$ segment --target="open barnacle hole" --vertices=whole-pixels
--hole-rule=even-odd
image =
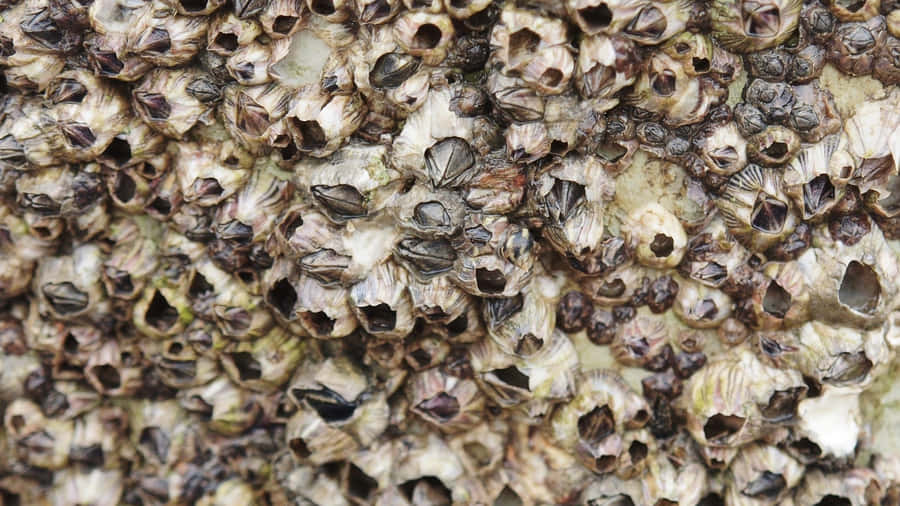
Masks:
[[[776,234],[781,232],[787,219],[788,211],[788,205],[784,202],[773,197],[763,193],[759,193],[753,208],[751,216],[751,227],[763,233]]]
[[[512,67],[516,67],[527,62],[533,58],[541,42],[541,37],[529,28],[523,28],[509,35],[508,48],[508,64]]]
[[[439,478],[432,476],[423,476],[421,478],[410,480],[400,484],[398,488],[411,504],[452,504],[452,495],[450,490]]]
[[[196,201],[204,203],[215,204],[224,192],[223,188],[215,178],[200,178],[192,182],[191,189],[195,196]]]
[[[341,480],[342,487],[350,498],[361,504],[367,504],[371,502],[374,494],[379,488],[378,482],[354,464],[348,462],[341,475]]]
[[[667,21],[665,16],[656,6],[649,5],[642,8],[638,14],[628,23],[624,29],[624,33],[636,37],[650,41],[658,40],[664,33],[667,27]]]
[[[872,314],[877,308],[880,301],[882,289],[876,272],[871,267],[855,260],[847,264],[838,292],[838,299],[840,303],[859,313],[866,314]]]
[[[615,423],[613,415],[607,404],[594,409],[578,418],[577,425],[578,434],[582,441],[592,446],[597,444],[615,431]]]
[[[142,429],[139,435],[138,444],[145,454],[153,457],[160,463],[166,463],[171,443],[169,438],[163,430],[155,426],[150,426]]]
[[[104,278],[106,282],[107,290],[111,296],[116,297],[129,298],[135,295],[135,287],[133,281],[129,272],[107,265],[104,269]]]
[[[153,121],[165,121],[171,114],[171,106],[164,95],[157,93],[152,93],[144,91],[136,91],[132,94],[135,100],[135,106],[148,118]]]
[[[243,382],[254,380],[259,380],[262,376],[262,371],[261,364],[255,359],[251,353],[245,352],[236,352],[226,354],[227,358],[233,365],[238,375],[239,380]]]
[[[434,187],[453,186],[464,184],[467,179],[467,172],[475,163],[475,154],[467,141],[458,137],[448,137],[437,142],[427,149],[424,156],[426,173]]]
[[[772,423],[780,423],[792,419],[795,415],[797,407],[801,399],[803,399],[807,391],[807,387],[794,387],[773,392],[766,405],[760,405],[760,412],[765,419]]]
[[[489,371],[483,374],[483,380],[501,400],[505,400],[507,404],[512,405],[530,396],[529,376],[515,366],[511,366],[504,368]]]
[[[103,364],[90,367],[87,371],[87,374],[93,379],[92,383],[100,384],[106,392],[118,389],[121,385],[121,376],[117,368],[109,364]]]
[[[414,238],[407,238],[400,241],[395,248],[395,253],[404,261],[414,269],[416,273],[426,279],[451,270],[456,259],[456,254],[450,243],[445,240],[425,240]]]
[[[758,475],[755,479],[751,481],[741,490],[741,494],[750,497],[761,499],[776,499],[787,486],[787,483],[782,474],[772,472],[765,470]]]
[[[674,247],[674,242],[673,238],[663,233],[657,233],[654,237],[649,246],[652,253],[658,258],[665,258],[672,254]]]
[[[295,16],[283,15],[275,16],[272,26],[272,31],[281,35],[288,35],[292,31],[299,21],[299,18]]]
[[[777,36],[781,29],[781,15],[780,10],[776,4],[749,0],[746,0],[741,3],[741,14],[745,33],[751,37],[760,38],[769,38]]]
[[[506,287],[506,279],[502,271],[493,269],[481,268],[477,268],[475,274],[476,285],[479,291],[485,294],[494,295],[503,293]]]
[[[308,3],[310,10],[314,13],[323,16],[329,16],[335,13],[337,10],[333,1],[331,0],[313,0]]]
[[[228,54],[234,52],[239,46],[238,38],[236,34],[231,32],[223,32],[218,33],[213,39],[208,48],[211,51],[223,54]]]
[[[675,74],[672,70],[666,69],[659,72],[655,72],[651,73],[649,78],[650,82],[650,86],[654,93],[665,98],[671,96],[675,93],[677,84],[677,78]]]
[[[763,297],[762,304],[763,311],[776,318],[781,319],[785,317],[791,306],[792,298],[790,294],[779,284],[775,280],[770,281]]]
[[[397,312],[386,303],[380,303],[382,304],[362,306],[358,308],[361,314],[361,321],[369,332],[391,332],[396,326],[397,316]]]
[[[343,184],[330,186],[328,185],[316,185],[311,187],[311,193],[316,200],[329,214],[333,219],[344,220],[363,217],[367,215],[367,211],[365,199],[359,191],[351,185]]]
[[[89,300],[88,294],[81,291],[71,282],[61,282],[59,283],[47,283],[41,287],[41,291],[45,298],[56,313],[62,316],[74,315],[88,308]]]
[[[274,283],[266,295],[266,301],[277,310],[280,315],[287,319],[292,319],[294,308],[298,299],[298,295],[295,289],[288,279],[282,278]]]
[[[369,81],[375,88],[392,89],[399,87],[417,71],[420,65],[421,59],[417,57],[403,53],[392,52],[384,54],[378,58],[369,73]]]
[[[710,443],[723,443],[742,430],[746,422],[746,418],[735,415],[729,415],[718,413],[708,418],[703,427],[705,439]]]
[[[787,143],[777,139],[764,139],[758,149],[758,154],[760,158],[760,162],[769,165],[780,165],[788,162],[793,153],[791,146]]]
[[[186,12],[201,12],[207,9],[208,1],[206,0],[179,0],[178,3],[182,8]]]
[[[608,28],[612,22],[613,18],[613,12],[606,3],[600,3],[596,5],[590,5],[576,10],[576,17],[584,31],[592,34]]]
[[[144,319],[146,323],[161,332],[167,332],[175,325],[178,320],[178,312],[168,301],[164,295],[158,290],[154,290],[154,293],[144,315]]]
[[[349,420],[355,413],[357,407],[356,403],[344,399],[341,395],[327,387],[323,386],[319,389],[293,389],[292,394],[294,398],[305,403],[311,408],[326,422],[330,424],[335,423],[340,423]]]
[[[127,140],[120,137],[115,137],[99,157],[103,161],[109,164],[112,164],[117,167],[122,167],[131,159],[132,153],[131,147]]]
[[[300,313],[299,318],[303,323],[305,328],[318,337],[325,337],[330,335],[334,328],[335,323],[335,319],[330,318],[327,313],[321,311],[317,312],[304,312]]]
[[[411,49],[420,50],[428,50],[436,48],[440,42],[443,36],[441,29],[432,23],[424,23],[418,27],[412,37],[410,47]]]

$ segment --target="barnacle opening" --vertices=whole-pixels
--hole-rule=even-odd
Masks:
[[[781,17],[780,10],[776,4],[763,4],[756,2],[742,2],[743,27],[746,33],[753,37],[763,38],[774,37],[780,32],[781,26]]]
[[[848,498],[832,494],[828,494],[813,506],[852,506],[853,503]]]
[[[439,43],[442,37],[442,32],[436,25],[429,23],[425,23],[418,27],[418,28],[413,36],[411,46],[412,48],[421,50],[434,49]]]
[[[346,481],[348,494],[361,500],[366,501],[370,500],[371,496],[379,487],[378,482],[367,474],[354,464],[349,463],[348,466]]]
[[[130,274],[129,272],[112,267],[106,267],[104,273],[111,286],[109,286],[112,295],[128,296],[134,293],[134,285]]]
[[[414,496],[417,497],[428,498],[429,502],[436,504],[452,504],[452,495],[450,489],[445,486],[441,480],[433,476],[424,476],[418,479],[410,480],[400,484],[398,488],[408,500],[412,501]]]
[[[172,211],[172,205],[170,201],[166,198],[162,196],[156,196],[148,205],[148,210],[152,210],[162,217],[167,217]]]
[[[502,271],[498,270],[483,268],[477,268],[475,275],[476,285],[479,291],[489,294],[494,294],[503,293],[506,287],[506,280]]]
[[[313,13],[324,16],[327,16],[335,13],[336,9],[334,3],[330,0],[313,0],[310,4],[310,9]]]
[[[823,375],[822,380],[831,384],[838,385],[843,385],[857,383],[863,380],[868,374],[874,365],[864,352],[860,351],[855,353],[843,352],[838,354],[834,359],[827,372]]]
[[[349,402],[340,395],[326,387],[322,387],[321,389],[317,390],[293,389],[292,393],[296,399],[305,401],[325,421],[329,423],[333,423],[345,421],[353,416],[357,407],[355,403]]]
[[[205,10],[207,7],[207,0],[179,0],[179,3],[186,12],[199,12]]]
[[[273,23],[272,29],[275,33],[284,34],[288,34],[298,22],[299,18],[295,16],[280,15],[276,17]]]
[[[456,318],[445,325],[445,327],[451,337],[461,334],[467,330],[469,325],[468,317],[464,314]]]
[[[258,360],[255,359],[251,353],[245,352],[236,352],[232,353],[229,353],[228,356],[236,368],[241,381],[256,380],[260,379],[262,375],[262,370],[261,365]]]
[[[649,246],[654,255],[658,258],[668,257],[674,250],[674,242],[673,238],[663,233],[657,233],[654,237]]]
[[[293,125],[299,134],[301,139],[300,145],[297,147],[302,151],[313,151],[321,149],[325,147],[327,143],[326,135],[323,129],[316,120],[303,121],[293,117],[291,119]]]
[[[492,376],[507,386],[527,391],[529,391],[529,376],[525,374],[515,366],[511,366],[504,368],[490,371],[487,375]]]
[[[592,31],[601,30],[608,27],[612,21],[613,13],[606,3],[601,3],[600,5],[585,7],[577,10],[577,14],[587,28]]]
[[[178,319],[178,312],[168,301],[165,297],[159,290],[155,290],[152,299],[145,312],[144,318],[147,323],[158,330],[165,331],[174,326]]]
[[[298,299],[298,294],[288,279],[282,278],[275,283],[269,291],[267,295],[267,301],[286,318],[290,318],[293,309]]]
[[[786,203],[765,194],[759,194],[753,208],[751,219],[751,226],[755,229],[762,232],[775,234],[782,230],[786,221],[788,213],[788,207]]]
[[[582,415],[578,418],[577,425],[578,434],[582,440],[589,444],[596,444],[598,443],[613,433],[615,429],[615,423],[612,410],[606,405],[596,407],[588,413]]]
[[[238,38],[235,33],[227,32],[221,32],[215,36],[212,44],[210,44],[210,49],[223,50],[230,53],[236,50],[239,46]]]
[[[117,166],[121,167],[131,158],[132,154],[131,147],[127,140],[115,136],[104,151],[101,156],[113,161]]]
[[[369,305],[358,308],[366,321],[368,330],[376,332],[384,332],[393,330],[395,328],[397,319],[397,312],[386,303],[382,303],[374,306]]]
[[[767,313],[777,318],[784,318],[791,306],[792,298],[790,294],[779,284],[773,280],[769,284],[764,295],[762,303],[763,310]]]
[[[821,447],[817,444],[806,437],[804,437],[796,441],[791,442],[789,446],[792,449],[802,456],[812,459],[818,458],[822,453]]]
[[[647,445],[642,442],[638,441],[634,441],[629,445],[628,452],[632,465],[636,464],[644,460],[648,455],[649,451]]]
[[[800,400],[801,400],[808,389],[805,387],[795,387],[784,390],[775,391],[770,397],[768,403],[764,406],[760,406],[760,411],[764,418],[769,421],[775,423],[779,423],[793,418]]]
[[[854,260],[850,262],[847,266],[838,291],[838,299],[840,303],[860,313],[870,314],[874,312],[878,305],[882,291],[878,276],[871,267]]]
[[[53,307],[54,311],[61,315],[67,315],[79,312],[87,308],[89,301],[88,295],[77,289],[73,283],[69,282],[63,282],[59,283],[48,283],[40,288],[46,298],[49,304]]]
[[[107,390],[113,390],[119,388],[121,385],[121,377],[118,370],[114,366],[107,364],[92,366],[90,370],[93,377]]]
[[[328,335],[334,330],[335,320],[331,318],[324,312],[305,312],[301,314],[301,318],[308,328],[315,332],[316,334],[321,336]]]
[[[448,422],[458,415],[460,411],[460,405],[458,400],[445,392],[440,393],[419,403],[416,407],[418,411],[439,422]]]
[[[735,415],[727,415],[719,413],[709,417],[703,428],[705,439],[709,441],[723,440],[739,432],[744,426],[746,418]]]
[[[501,491],[497,496],[493,504],[499,506],[522,506],[524,503],[519,495],[507,485]]]
[[[650,75],[650,85],[653,91],[657,94],[664,97],[668,97],[673,95],[676,89],[676,74],[672,71],[667,69],[660,72],[655,72]]]
[[[312,454],[305,441],[301,438],[297,437],[298,438],[293,438],[288,441],[288,445],[292,452],[295,456],[301,459],[305,459],[311,456]]]
[[[530,333],[527,333],[519,338],[514,347],[514,352],[519,355],[526,356],[534,354],[542,348],[544,343],[544,340]]]

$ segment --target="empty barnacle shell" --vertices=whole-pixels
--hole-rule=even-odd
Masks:
[[[890,311],[895,304],[895,273],[897,269],[896,259],[886,246],[885,239],[879,229],[874,228],[852,245],[825,236],[823,243],[829,247],[812,247],[797,259],[797,264],[809,288],[811,316],[816,319],[863,327],[875,326],[884,320],[886,311]]]
[[[562,448],[576,455],[580,462],[593,472],[600,474],[615,471],[620,454],[626,450],[622,436],[625,431],[641,428],[649,421],[650,415],[649,409],[641,397],[628,386],[620,376],[609,370],[594,370],[581,374],[574,398],[556,409],[549,420],[549,431],[554,441]]]
[[[178,392],[178,402],[185,410],[201,414],[206,421],[205,425],[211,430],[223,435],[234,436],[244,431],[254,424],[261,413],[261,409],[259,405],[246,390],[237,387],[225,376],[221,376],[214,381],[203,386]],[[151,433],[146,436],[149,443],[156,444]]]
[[[729,0],[715,3],[710,11],[710,16],[714,37],[729,50],[745,53],[776,46],[789,38],[797,26],[802,5],[802,2],[795,0],[741,0],[733,1]]]
[[[752,307],[755,314],[755,327],[762,329],[790,328],[805,322],[809,316],[809,292],[797,263],[791,262],[786,263],[770,263],[762,268],[768,279],[757,287],[752,296]]]
[[[526,416],[529,424],[549,413],[552,402],[569,398],[573,394],[576,384],[576,375],[579,367],[575,349],[568,337],[556,329],[549,338],[549,342],[538,351],[524,358],[504,351],[503,347],[493,340],[483,339],[469,348],[471,366],[480,387],[493,401],[504,407],[518,406],[518,410]]]
[[[261,32],[261,27],[255,19],[242,19],[230,12],[220,12],[210,22],[207,32],[207,51],[226,57],[231,55],[239,48],[250,44]]]
[[[790,491],[800,483],[803,475],[803,468],[799,463],[777,447],[757,443],[743,447],[727,469],[731,479],[727,481],[726,496],[735,504],[749,505],[770,503],[789,495]]]
[[[863,194],[882,185],[896,173],[900,164],[900,136],[895,126],[897,118],[893,111],[896,107],[897,95],[892,95],[884,100],[868,102],[859,106],[854,115],[845,121],[844,129],[847,139],[847,150],[856,162],[856,169],[851,180]]]
[[[812,470],[807,472],[795,492],[795,500],[797,504],[839,504],[860,505],[871,503],[876,496],[879,486],[879,478],[873,470],[865,468],[852,468],[845,471],[831,474],[827,474],[821,470]]]
[[[304,8],[302,0],[281,0],[277,1],[268,2],[258,16],[260,24],[264,32],[274,39],[289,37],[296,33],[305,23],[308,13]]]
[[[659,204],[652,203],[632,212],[627,218],[629,226],[626,230],[629,243],[635,252],[635,259],[641,264],[649,267],[660,268],[673,267],[681,262],[687,241],[687,237],[679,220],[670,212]]]
[[[239,342],[226,347],[221,354],[222,367],[231,380],[242,387],[255,391],[270,393],[283,385],[291,376],[305,351],[305,343],[278,326],[273,326],[268,333],[252,341]]]
[[[411,411],[444,432],[452,433],[464,431],[473,427],[479,422],[484,409],[484,397],[473,380],[462,378],[447,374],[435,367],[418,373],[410,378],[406,392]]]
[[[535,258],[535,246],[533,237],[528,228],[510,222],[506,217],[486,215],[469,215],[461,239],[463,244],[457,248],[457,260],[453,272],[453,279],[466,292],[476,296],[499,297],[511,297],[520,292],[532,278]]]
[[[290,286],[290,290],[294,290],[296,301],[292,306],[290,311],[295,312],[300,323],[309,334],[318,338],[327,338],[342,337],[351,333],[357,328],[357,320],[349,304],[347,291],[339,287],[324,287],[312,277],[305,275],[300,275],[296,281]],[[287,308],[287,302],[291,300],[288,286],[281,285],[278,292],[279,296],[276,307],[284,314],[283,310]],[[270,292],[270,301],[274,293]]]
[[[313,157],[325,157],[335,152],[344,142],[361,124],[367,110],[365,102],[359,95],[337,95],[330,97],[315,89],[296,98],[295,104],[285,117],[286,125],[295,147],[298,151]]]
[[[792,418],[795,413],[797,402],[807,390],[799,371],[777,369],[764,364],[746,347],[734,349],[732,353],[715,357],[702,369],[696,373],[685,383],[685,395],[680,398],[687,411],[687,429],[699,444],[714,447],[739,447],[760,437],[767,419],[778,421]]]
[[[810,147],[804,149],[785,167],[784,176],[785,192],[794,199],[803,219],[807,221],[824,218],[843,197],[847,183],[854,170],[855,162],[847,151],[845,137],[833,135]]]
[[[156,69],[147,75],[139,86],[132,93],[133,105],[141,119],[156,130],[168,136],[179,139],[199,121],[206,121],[218,96],[217,91],[211,95],[206,91],[210,88],[217,89],[208,76],[196,71]]]
[[[508,128],[506,132],[506,144],[507,156],[515,162],[527,163],[535,161],[547,155],[550,151],[550,144],[549,133],[546,126],[543,122],[532,122],[530,123],[515,123]]]
[[[709,130],[702,131],[702,135],[694,138],[694,144],[699,147],[699,153],[708,171],[724,176],[729,176],[744,168],[747,162],[747,143],[744,138],[739,132],[738,127],[735,122],[727,122]]]
[[[797,134],[793,131],[779,125],[773,125],[750,138],[747,147],[747,154],[750,161],[766,167],[780,166],[791,160],[800,148],[800,140]]]
[[[715,201],[731,233],[747,247],[753,250],[765,249],[781,240],[793,231],[796,222],[791,203],[782,187],[780,174],[773,169],[767,169],[751,164],[729,178],[722,196]]]
[[[455,32],[450,18],[443,14],[433,14],[422,11],[409,11],[397,17],[393,23],[393,32],[396,42],[409,54],[422,58],[425,64],[434,65],[439,64],[446,56],[448,48]]]
[[[107,396],[132,396],[143,386],[142,367],[142,356],[136,346],[125,344],[121,345],[115,341],[108,341],[91,354],[85,365],[85,379],[97,392]]]
[[[375,336],[394,338],[404,337],[413,329],[414,319],[411,302],[405,288],[407,275],[405,270],[388,261],[380,264],[371,271],[369,275],[350,289],[350,297],[353,305],[353,309],[364,329]]]

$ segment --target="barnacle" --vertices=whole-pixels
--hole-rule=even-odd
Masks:
[[[0,504],[200,504],[398,504],[792,505],[895,504],[900,498],[895,390],[900,295],[898,287],[900,160],[900,11],[896,0],[670,0],[153,0],[0,0]]]

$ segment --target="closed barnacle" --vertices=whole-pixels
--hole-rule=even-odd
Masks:
[[[841,136],[834,135],[825,138],[819,143],[802,150],[785,168],[784,176],[785,192],[793,198],[798,208],[802,210],[801,216],[805,221],[823,219],[843,197],[848,180],[853,171],[855,163],[846,150],[845,140]]]
[[[867,21],[861,22],[851,22],[839,24],[831,38],[828,47],[828,60],[843,72],[853,76],[868,75],[872,72],[879,48],[883,46],[887,36],[884,18],[880,16],[875,16]]]
[[[731,478],[727,483],[726,497],[735,504],[767,504],[773,501],[777,501],[790,495],[790,491],[800,483],[803,475],[803,469],[801,465],[777,447],[757,443],[743,447],[727,470]]]
[[[880,49],[879,53],[874,63],[873,76],[886,85],[895,85],[900,83],[900,72],[896,69],[900,68],[900,40],[895,35],[888,37],[885,43]],[[900,34],[900,29],[894,31]],[[900,18],[900,13],[895,17]],[[900,20],[898,20],[898,25],[900,25]]]
[[[826,136],[840,132],[842,122],[835,103],[833,95],[827,90],[820,87],[816,82],[808,84],[794,86],[795,102],[788,119],[787,124],[798,133],[804,142],[818,142]]]
[[[175,171],[184,201],[203,207],[215,206],[230,197],[243,186],[247,183],[250,176],[249,171],[228,167],[219,160],[218,153],[191,143],[180,143],[178,147],[178,155],[175,159],[174,164]]]
[[[802,2],[795,0],[766,0],[760,1],[738,0],[716,2],[710,11],[710,15],[714,37],[729,50],[746,53],[775,46],[789,38],[798,25]]]
[[[406,395],[409,401],[411,411],[429,423],[448,433],[455,433],[470,429],[477,424],[484,408],[484,397],[473,380],[461,378],[446,374],[435,367],[418,373],[411,378],[407,386]]]
[[[150,7],[136,23],[137,27],[136,33],[130,33],[130,51],[153,65],[165,67],[173,67],[190,61],[205,44],[208,24],[206,18],[195,16],[174,16],[168,15],[169,7],[158,8]]]
[[[819,77],[824,67],[826,60],[826,49],[816,44],[809,44],[804,47],[795,53],[788,69],[788,78],[794,83],[807,83]]]
[[[796,221],[790,202],[781,185],[781,177],[775,170],[762,168],[751,164],[730,178],[721,197],[716,202],[731,233],[746,246],[753,250],[765,249],[781,240],[793,231]]]
[[[585,98],[611,98],[615,93],[633,83],[637,76],[640,69],[637,51],[633,43],[625,38],[597,35],[583,39],[577,61],[575,86],[581,96]]]
[[[6,10],[7,15],[0,31],[0,39],[2,46],[0,53],[0,61],[4,66],[5,82],[11,87],[27,91],[42,91],[55,76],[62,72],[65,62],[63,57],[47,50],[40,41],[32,38],[23,29],[22,23],[30,19],[28,5],[24,1],[18,5]],[[49,43],[55,40],[62,41],[63,37],[56,39],[60,32],[51,22],[52,30],[47,34]],[[72,37],[66,37],[67,43]]]
[[[198,82],[204,82],[208,77],[198,71],[157,69],[147,74],[140,85],[132,93],[132,101],[134,108],[143,121],[156,130],[170,137],[180,139],[199,121],[207,121],[214,105],[206,93],[198,93],[193,86]]]
[[[611,344],[611,352],[616,361],[625,366],[640,367],[648,367],[658,358],[667,354],[671,357],[671,349],[666,350],[669,337],[668,329],[664,323],[644,315],[639,315],[628,321],[620,323],[616,326],[615,336]]]
[[[518,294],[510,298],[487,298],[483,304],[482,309],[488,335],[506,352],[522,356],[528,356],[540,350],[550,339],[555,327],[555,308],[552,302],[533,287],[527,292]]]
[[[110,237],[114,242],[113,248],[108,257],[103,264],[103,279],[107,293],[111,297],[130,299],[137,297],[143,290],[148,277],[155,271],[158,261],[157,257],[158,253],[156,242],[160,230],[153,222],[142,220],[123,220],[113,224]]]
[[[209,384],[191,389],[183,390],[178,393],[178,402],[184,410],[200,414],[205,421],[205,425],[212,431],[227,436],[234,436],[240,434],[254,424],[261,413],[261,407],[246,390],[237,387],[224,375]],[[146,434],[147,441],[156,445],[153,432],[140,431],[141,436]]]
[[[115,79],[126,82],[135,82],[153,68],[152,64],[136,55],[129,52],[127,36],[123,33],[114,33],[104,35],[92,34],[85,39],[85,49],[92,68],[97,75]],[[95,2],[92,7],[99,4]],[[121,12],[127,12],[126,8]]]
[[[15,184],[18,195],[17,202],[21,209],[39,216],[50,217],[73,217],[88,213],[100,201],[103,185],[98,173],[86,170],[76,171],[64,166],[29,172],[18,178]]]
[[[783,82],[769,82],[763,79],[754,79],[743,93],[747,102],[758,108],[764,115],[768,124],[776,124],[785,122],[789,116],[791,108],[795,100],[794,93],[791,86]]]
[[[225,126],[239,144],[253,154],[263,150],[262,144],[268,139],[268,135],[273,125],[285,116],[289,109],[292,98],[290,89],[274,83],[250,87],[230,86],[226,87],[223,94],[222,113]]]
[[[731,315],[732,307],[732,299],[722,291],[693,281],[684,280],[680,285],[673,307],[674,312],[683,323],[694,328],[712,328],[717,327],[727,318]]]
[[[751,76],[773,82],[784,81],[786,75],[793,61],[793,55],[782,49],[775,48],[749,53],[746,58],[748,63],[747,71]]]
[[[47,257],[40,261],[34,274],[33,288],[38,294],[43,310],[59,319],[70,319],[86,315],[101,308],[104,297],[101,282],[101,274],[103,257],[99,249],[93,245],[84,245],[75,249],[69,256]]]
[[[408,191],[395,199],[391,211],[400,226],[407,229],[417,236],[424,238],[449,238],[458,234],[461,230],[464,222],[466,209],[465,204],[457,193],[441,189],[432,190],[424,185],[415,185]],[[442,176],[437,172],[442,171],[435,165],[445,165],[434,159],[441,156],[444,148],[430,150],[431,155],[426,155],[426,170],[432,171],[434,186],[444,186],[439,182],[445,177],[453,177],[446,171],[452,171],[455,164],[451,158],[459,155],[449,154],[451,160],[446,163],[448,167]],[[451,141],[455,137],[441,142]],[[459,167],[467,164],[463,162]]]
[[[579,383],[573,399],[557,408],[550,418],[548,430],[554,441],[564,449],[575,454],[579,461],[594,473],[601,474],[616,470],[616,464],[622,452],[627,450],[624,446],[623,431],[641,428],[649,421],[649,409],[641,397],[635,392],[613,371],[595,370],[583,374],[579,379]]]

